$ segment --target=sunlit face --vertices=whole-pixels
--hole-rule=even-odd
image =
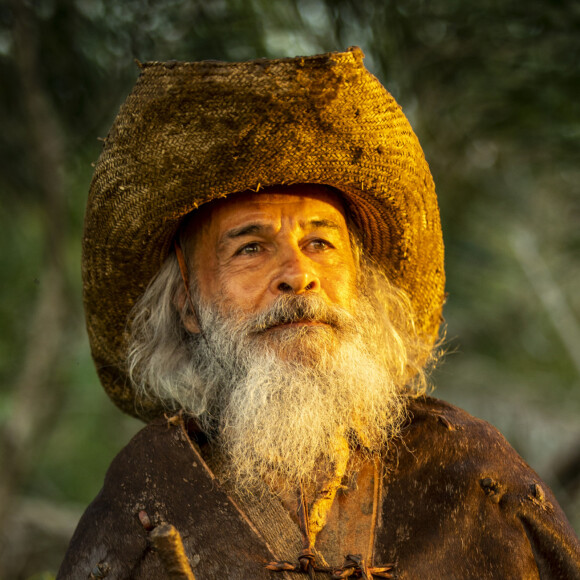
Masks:
[[[186,245],[193,248],[192,267],[196,275],[201,299],[211,304],[218,303],[227,308],[252,315],[263,312],[283,293],[316,293],[328,303],[350,309],[355,296],[355,264],[343,208],[339,198],[324,187],[310,184],[302,184],[289,187],[271,187],[264,193],[241,193],[200,209],[187,228],[186,235],[192,238]],[[189,331],[198,331],[195,320],[187,318],[184,322]],[[314,325],[318,322],[293,322],[293,325]]]

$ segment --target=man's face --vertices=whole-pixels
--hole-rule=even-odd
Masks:
[[[183,245],[194,278],[193,314],[183,313],[181,319],[192,335],[186,337],[175,327],[176,319],[167,302],[170,295],[180,312],[185,312],[185,291],[173,292],[181,286],[174,257],[168,260],[163,274],[149,290],[136,318],[147,322],[148,327],[134,335],[143,341],[131,350],[141,357],[132,361],[151,382],[151,394],[195,417],[205,431],[213,436],[229,457],[232,476],[243,486],[257,484],[265,477],[275,476],[293,488],[300,482],[312,480],[323,465],[330,466],[344,461],[345,440],[352,445],[363,445],[369,453],[382,451],[385,442],[396,434],[404,414],[403,386],[415,361],[409,355],[417,352],[417,339],[412,326],[412,312],[406,299],[392,287],[382,271],[366,260],[358,244],[355,258],[340,199],[322,186],[302,185],[269,189],[263,193],[241,194],[200,207],[185,228]],[[165,285],[165,300],[158,299],[161,285]],[[158,340],[161,327],[164,339]]]
[[[229,309],[251,315],[266,311],[281,294],[316,294],[328,303],[350,310],[355,296],[356,267],[341,201],[324,187],[310,184],[302,184],[289,187],[269,188],[266,193],[243,193],[201,209],[187,229],[186,235],[192,236],[193,264],[201,300],[212,305],[218,303]],[[198,331],[196,321],[187,317],[184,322],[189,331]],[[293,326],[322,324],[314,321],[292,322]]]
[[[300,482],[313,481],[319,471],[344,462],[348,443],[364,446],[369,453],[378,451],[396,431],[403,415],[402,370],[406,368],[405,344],[388,318],[386,308],[396,310],[393,289],[378,273],[357,276],[357,266],[340,199],[323,186],[303,185],[268,189],[265,193],[246,193],[202,207],[186,227],[184,245],[196,281],[195,316],[183,313],[182,320],[192,335],[184,352],[191,362],[181,367],[180,376],[192,377],[174,399],[202,422],[202,427],[216,437],[230,461],[231,474],[242,488],[259,484],[262,478],[274,478],[280,486],[294,489]]]

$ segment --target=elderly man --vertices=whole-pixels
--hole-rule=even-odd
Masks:
[[[419,143],[395,100],[363,66],[360,49],[343,53],[242,63],[150,63],[142,66],[141,77],[113,125],[96,169],[87,210],[83,264],[87,323],[95,362],[104,387],[120,408],[149,422],[113,462],[102,490],[81,519],[58,578],[292,578],[302,574],[312,578],[580,578],[580,553],[577,540],[549,489],[492,427],[447,404],[425,396],[427,368],[434,363],[444,295],[443,248],[434,186]]]

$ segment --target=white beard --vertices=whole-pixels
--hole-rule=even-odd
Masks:
[[[195,338],[195,356],[198,375],[204,384],[207,412],[199,418],[204,428],[214,435],[229,459],[230,473],[238,485],[250,488],[265,478],[274,478],[288,488],[314,481],[320,469],[330,469],[345,457],[340,442],[346,439],[351,449],[356,446],[365,454],[381,453],[388,441],[397,434],[405,413],[404,380],[406,365],[404,349],[399,353],[401,341],[394,339],[395,332],[389,324],[385,332],[385,322],[368,300],[361,299],[354,309],[356,316],[340,308],[328,305],[318,296],[282,295],[268,312],[255,316],[225,310],[223,305],[212,306],[200,305],[199,316],[204,336]],[[323,320],[327,325],[269,328],[274,325],[295,320]],[[192,400],[190,406],[182,395],[180,405],[186,410],[195,408],[198,400]]]

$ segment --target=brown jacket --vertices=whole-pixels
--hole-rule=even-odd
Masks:
[[[386,457],[380,508],[375,530],[374,565],[394,563],[393,576],[400,579],[580,579],[580,544],[550,490],[493,427],[442,401],[426,397],[410,404],[411,418],[400,440],[392,444]],[[264,564],[280,558],[203,464],[181,421],[160,419],[146,426],[114,460],[106,476],[103,488],[80,520],[57,579],[89,578],[144,579],[168,577],[139,518],[139,511],[147,511],[153,525],[168,521],[180,531],[196,580],[299,578],[295,573],[270,572]]]

